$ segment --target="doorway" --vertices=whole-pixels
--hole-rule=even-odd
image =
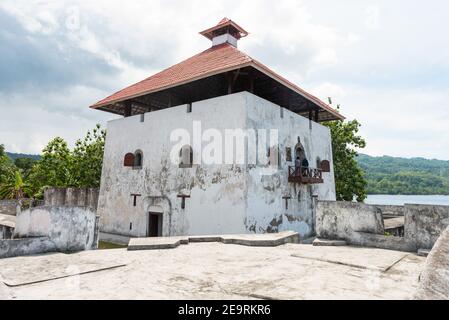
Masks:
[[[149,237],[161,237],[162,235],[162,215],[161,213],[153,212],[149,212],[147,235]]]

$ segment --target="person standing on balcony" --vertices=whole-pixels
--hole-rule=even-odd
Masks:
[[[304,158],[301,163],[302,171],[302,175],[304,176],[308,176],[309,170],[309,163],[307,159],[305,158]]]
[[[307,159],[305,158],[304,158],[301,164],[302,167],[307,168],[309,167],[309,163]]]
[[[301,175],[300,174],[301,161],[299,156],[298,155],[295,161],[295,175],[297,176]]]

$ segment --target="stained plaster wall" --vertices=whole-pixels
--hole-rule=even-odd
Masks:
[[[0,200],[0,214],[11,215],[16,215],[20,210],[20,205],[19,201],[15,200]]]
[[[430,205],[410,204],[405,204],[405,230],[404,234],[406,241],[413,244],[415,250],[422,249],[431,249],[441,234],[449,225],[449,206]]]
[[[99,190],[98,188],[46,188],[44,191],[44,206],[72,206],[89,207],[96,210],[98,202],[98,198]]]
[[[313,166],[318,155],[321,159],[332,160],[329,129],[312,122],[312,129],[309,128],[309,120],[285,110],[281,119],[280,107],[246,92],[234,94],[193,103],[191,113],[187,113],[187,105],[179,106],[145,114],[143,123],[140,115],[111,121],[108,125],[98,211],[101,217],[101,228],[103,232],[134,236],[147,236],[148,211],[163,212],[163,236],[185,235],[276,232],[283,230],[296,230],[303,236],[312,232],[312,194],[324,200],[335,200],[335,193],[333,172],[324,174],[325,184],[318,186],[287,186],[288,166],[294,163],[285,163],[285,145],[294,149],[299,135]],[[221,165],[195,165],[191,168],[181,168],[170,162],[170,153],[174,143],[169,141],[172,130],[183,128],[193,134],[192,124],[194,120],[202,122],[202,132],[210,128],[218,129],[225,138],[225,129],[279,129],[282,159],[280,171],[270,176],[261,175],[264,166],[227,164]],[[142,169],[136,169],[122,166],[125,153],[143,151]],[[185,209],[181,209],[181,200],[177,194],[191,195],[186,200]],[[281,197],[290,193],[289,210],[284,210],[285,202]],[[134,207],[132,194],[140,194]],[[301,201],[297,201],[300,190]],[[204,147],[209,142],[202,142]]]
[[[285,109],[281,111],[281,107],[254,95],[247,94],[247,128],[273,128],[279,130],[279,147],[280,161],[279,170],[271,176],[264,174],[265,166],[249,167],[247,179],[248,192],[247,205],[247,228],[258,233],[265,232],[276,232],[288,230],[298,231],[302,237],[308,237],[314,233],[314,216],[316,200],[326,200],[335,201],[335,187],[330,132],[328,128]],[[295,147],[298,142],[299,137],[307,158],[311,167],[316,167],[317,158],[330,161],[331,169],[329,173],[323,172],[323,184],[302,185],[288,182],[288,166],[294,166],[295,154]],[[286,147],[292,148],[292,161],[286,161]],[[286,206],[284,197],[291,197]]]
[[[16,225],[14,232],[14,238],[30,238],[47,237],[59,251],[71,251],[88,250],[97,248],[98,242],[98,224],[95,211],[87,207],[43,206],[41,207],[28,209],[23,211],[17,216]]]
[[[384,227],[382,206],[351,202],[319,201],[317,207],[316,224],[317,236],[322,238],[346,240],[350,244],[403,251],[408,251],[415,252],[419,249],[431,249],[440,235],[449,225],[449,206],[426,205],[416,204],[405,204],[402,209],[394,208],[394,212],[404,212],[404,237],[397,237],[384,235]],[[391,208],[386,207],[386,212],[392,212]]]
[[[13,239],[8,239],[0,240],[0,258],[3,258],[52,252],[58,251],[63,252],[70,252],[95,249],[98,247],[98,238],[99,220],[95,212],[92,208],[85,207],[65,206],[43,206],[22,211],[17,215]]]

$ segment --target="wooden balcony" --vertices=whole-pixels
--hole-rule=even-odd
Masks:
[[[322,177],[322,169],[313,168],[309,167],[300,167],[296,168],[290,165],[289,170],[288,181],[290,182],[302,184],[316,184],[323,183],[324,181]]]

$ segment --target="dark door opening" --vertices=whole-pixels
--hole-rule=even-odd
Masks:
[[[148,224],[148,237],[161,237],[162,235],[162,214],[158,213],[151,213],[150,211],[149,215]]]

